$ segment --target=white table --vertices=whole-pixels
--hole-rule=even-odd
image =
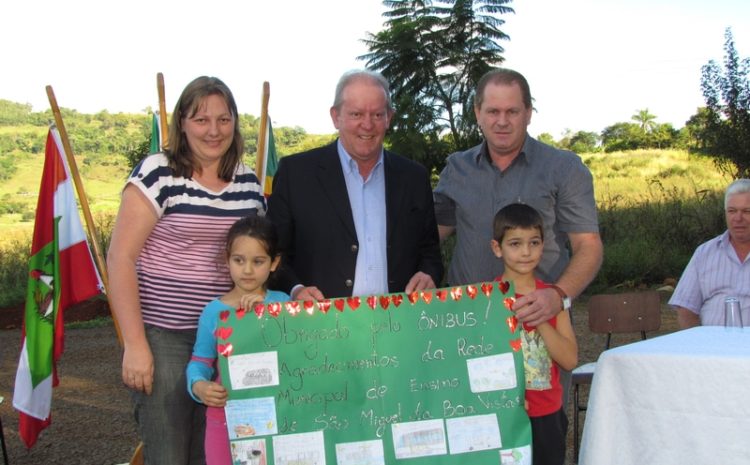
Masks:
[[[728,330],[723,327],[697,327],[604,351],[599,358],[589,398],[583,433],[579,464],[587,465],[630,464],[686,465],[691,464],[750,464],[750,328]]]

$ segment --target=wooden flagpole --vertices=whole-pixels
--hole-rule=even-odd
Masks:
[[[88,202],[73,153],[59,108],[52,87],[48,84],[46,90],[55,121],[70,170],[87,227],[91,239],[95,257],[107,298],[109,303],[109,285],[106,264],[100,246],[99,236],[91,214]],[[130,465],[143,465],[143,443],[139,442],[130,460]],[[119,344],[123,346],[122,335],[116,317],[112,314],[113,321]],[[163,81],[160,96],[163,96]],[[160,98],[160,107],[164,99]],[[112,313],[112,306],[110,302],[109,307]]]
[[[258,138],[258,145],[256,159],[256,175],[261,183],[261,189],[265,188],[263,184],[264,182],[265,166],[266,161],[264,157],[266,150],[267,141],[268,115],[268,105],[270,97],[270,85],[268,81],[264,81],[261,106],[261,111]]]
[[[165,100],[165,88],[163,75],[160,71],[157,75],[157,85],[159,104],[159,116],[161,131],[161,148],[163,150],[168,148],[168,133],[167,114]]]
[[[88,202],[69,140],[61,114],[52,88],[49,84],[46,88],[48,99],[55,119],[55,123],[58,130],[68,163],[81,207],[94,251],[95,258],[107,297],[109,298],[109,286],[106,265],[100,246],[99,236],[91,214]],[[113,320],[118,339],[122,347],[122,338],[117,321],[113,314]]]

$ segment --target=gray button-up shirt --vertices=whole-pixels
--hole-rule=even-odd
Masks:
[[[452,154],[448,159],[434,193],[437,225],[456,227],[457,239],[447,277],[449,285],[460,285],[487,281],[501,275],[504,269],[502,261],[494,256],[490,247],[492,236],[494,215],[501,208],[511,203],[522,203],[530,205],[539,211],[544,221],[544,253],[536,274],[545,282],[556,282],[569,262],[567,233],[586,232],[598,232],[598,221],[594,196],[592,174],[575,153],[556,149],[527,136],[522,151],[503,172],[492,164],[485,143],[465,151]]]

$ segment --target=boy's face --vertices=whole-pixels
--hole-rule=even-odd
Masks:
[[[543,241],[540,231],[536,228],[514,228],[506,230],[501,242],[494,240],[491,241],[491,246],[494,253],[497,257],[503,259],[505,267],[505,275],[507,279],[524,276],[533,275],[533,272],[541,260],[543,249]]]

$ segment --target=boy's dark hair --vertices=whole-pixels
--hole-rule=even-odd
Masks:
[[[233,243],[238,237],[244,236],[254,238],[263,244],[265,250],[272,259],[279,255],[278,242],[278,237],[273,223],[265,217],[259,216],[250,216],[237,220],[230,228],[226,237],[226,257],[230,256]]]
[[[498,243],[502,242],[505,232],[510,229],[522,228],[525,229],[537,229],[544,241],[543,220],[539,212],[529,205],[518,203],[514,203],[501,208],[495,215],[493,225],[493,237]]]

